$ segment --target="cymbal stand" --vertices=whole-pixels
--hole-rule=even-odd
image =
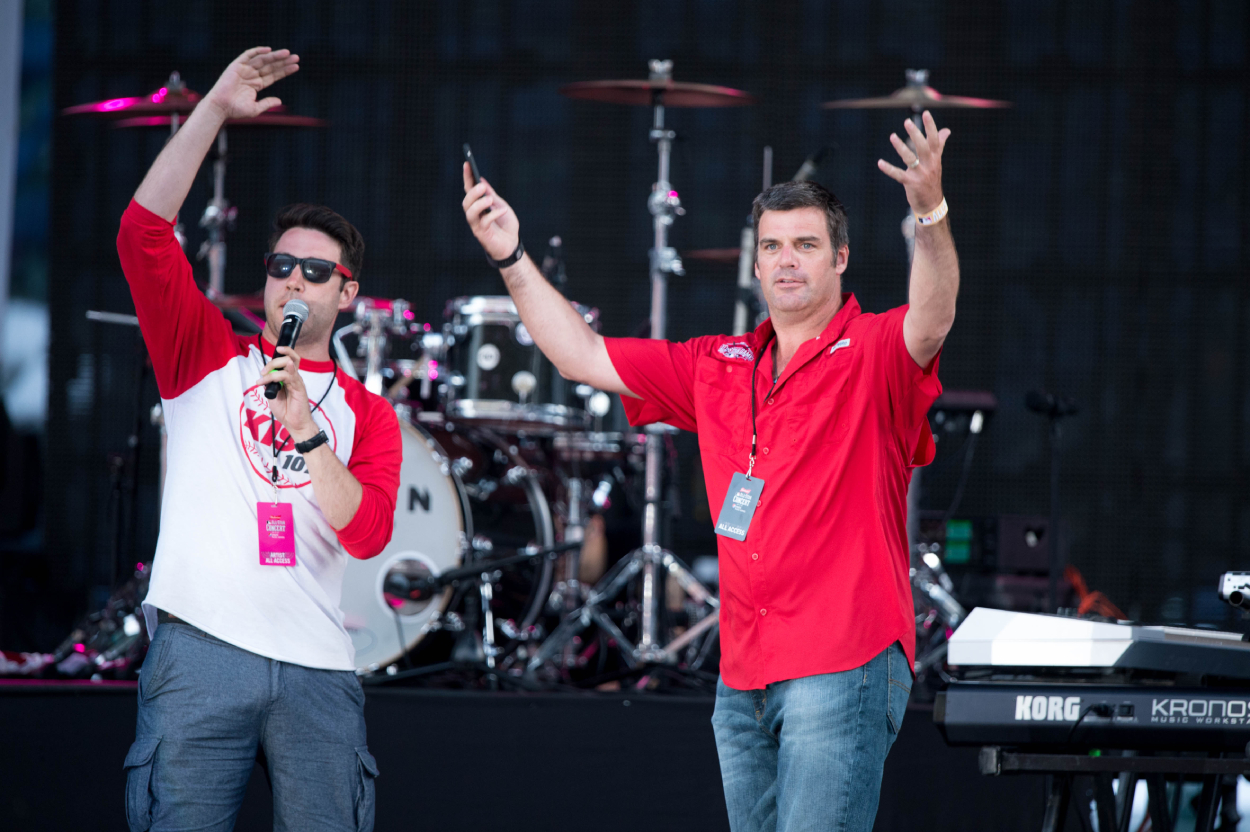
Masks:
[[[668,646],[658,643],[658,567],[663,567],[695,602],[717,609],[718,601],[673,554],[660,546],[661,499],[664,462],[665,434],[672,429],[662,424],[646,426],[645,501],[643,524],[643,545],[618,562],[593,589],[583,607],[570,613],[530,661],[526,669],[533,672],[563,650],[564,646],[594,621],[621,646],[622,657],[627,666],[675,661],[678,649],[691,641],[689,632]],[[648,137],[657,146],[658,175],[647,205],[653,217],[654,243],[650,252],[651,304],[651,338],[664,339],[666,332],[666,310],[668,274],[684,275],[684,269],[676,250],[668,245],[667,234],[676,216],[685,214],[678,195],[669,180],[671,146],[677,134],[665,126],[664,86],[672,79],[672,60],[649,61],[652,90],[653,124]],[[636,646],[629,642],[601,606],[616,597],[639,572],[642,576],[640,635]]]
[[[213,164],[214,178],[214,196],[207,206],[199,222],[200,227],[207,229],[208,238],[201,247],[198,259],[207,259],[209,268],[208,296],[212,298],[223,294],[226,262],[226,248],[225,235],[228,230],[233,230],[238,208],[229,204],[224,195],[224,185],[227,166],[227,135],[224,125],[219,131],[217,137],[216,157]]]

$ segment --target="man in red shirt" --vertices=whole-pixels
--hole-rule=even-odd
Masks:
[[[878,169],[903,185],[918,224],[907,305],[878,315],[863,313],[853,296],[840,292],[849,254],[846,213],[838,199],[818,184],[789,182],[773,186],[755,199],[756,272],[772,317],[744,337],[705,336],[686,342],[604,338],[592,331],[523,254],[517,217],[486,181],[474,186],[466,165],[464,210],[472,231],[501,273],[534,340],[566,377],[623,395],[631,423],[667,422],[698,433],[710,505],[716,511],[719,552],[722,658],[713,722],[732,830],[871,829],[884,761],[901,723],[912,681],[914,630],[905,519],[910,469],[931,462],[935,450],[925,414],[941,389],[936,374],[939,352],[953,321],[960,272],[941,186],[941,158],[949,134],[924,113],[924,131],[906,121],[914,151],[897,135],[890,136],[905,168],[878,161]]]

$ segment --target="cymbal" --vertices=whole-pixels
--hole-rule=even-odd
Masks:
[[[735,246],[734,248],[718,248],[682,251],[682,259],[691,260],[722,264],[739,264],[741,249]]]
[[[662,93],[662,102],[665,107],[692,108],[748,106],[756,103],[755,97],[743,91],[721,86],[686,82],[639,80],[603,80],[571,83],[558,88],[559,93],[570,98],[634,106],[653,106],[653,92]]]
[[[943,95],[928,85],[928,70],[910,70],[906,70],[907,84],[887,96],[829,101],[822,104],[824,109],[907,109],[917,113],[927,109],[954,108],[977,109],[1011,108],[1011,102],[1006,101],[959,96]]]
[[[168,124],[168,116],[174,113],[190,113],[201,99],[201,95],[183,86],[170,84],[158,89],[146,96],[109,99],[77,105],[65,108],[60,112],[64,115],[91,115],[108,118],[116,118],[149,115],[166,117],[164,124]]]
[[[324,119],[296,115],[282,112],[280,107],[276,107],[256,117],[228,119],[225,123],[227,127],[325,127],[327,123]],[[147,115],[122,119],[113,125],[118,128],[149,127],[169,127],[172,119],[176,119],[179,126],[183,124],[188,116],[182,113],[172,114],[163,116]]]

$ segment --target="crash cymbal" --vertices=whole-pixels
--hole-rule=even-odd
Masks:
[[[843,99],[825,102],[821,106],[826,109],[904,109],[919,113],[926,109],[953,108],[980,109],[991,109],[1012,107],[1012,102],[961,96],[944,95],[927,85],[929,70],[907,70],[907,85],[886,96],[854,99]]]
[[[278,106],[260,115],[250,118],[228,119],[225,125],[229,127],[324,127],[328,123],[323,119],[284,113]],[[122,119],[114,124],[116,128],[148,127],[169,127],[172,121],[176,119],[179,127],[186,121],[187,115],[179,113],[162,116],[148,115]]]
[[[721,86],[685,82],[640,80],[603,80],[571,83],[559,88],[559,93],[570,98],[634,106],[651,106],[655,103],[653,93],[661,93],[663,106],[680,108],[748,106],[756,103],[755,97],[743,91]]]
[[[722,264],[738,264],[741,252],[741,248],[736,247],[732,248],[719,248],[682,251],[682,259],[687,260],[692,260]]]
[[[108,118],[118,118],[150,115],[166,117],[166,121],[172,113],[190,113],[203,96],[185,87],[176,71],[171,76],[166,85],[143,97],[116,98],[67,107],[61,111],[63,115],[89,115]]]

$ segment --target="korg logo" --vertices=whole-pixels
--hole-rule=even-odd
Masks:
[[[1016,700],[1015,719],[1034,721],[1076,721],[1080,713],[1080,697],[1074,696],[1065,697],[1055,696],[1031,696],[1017,695]]]

